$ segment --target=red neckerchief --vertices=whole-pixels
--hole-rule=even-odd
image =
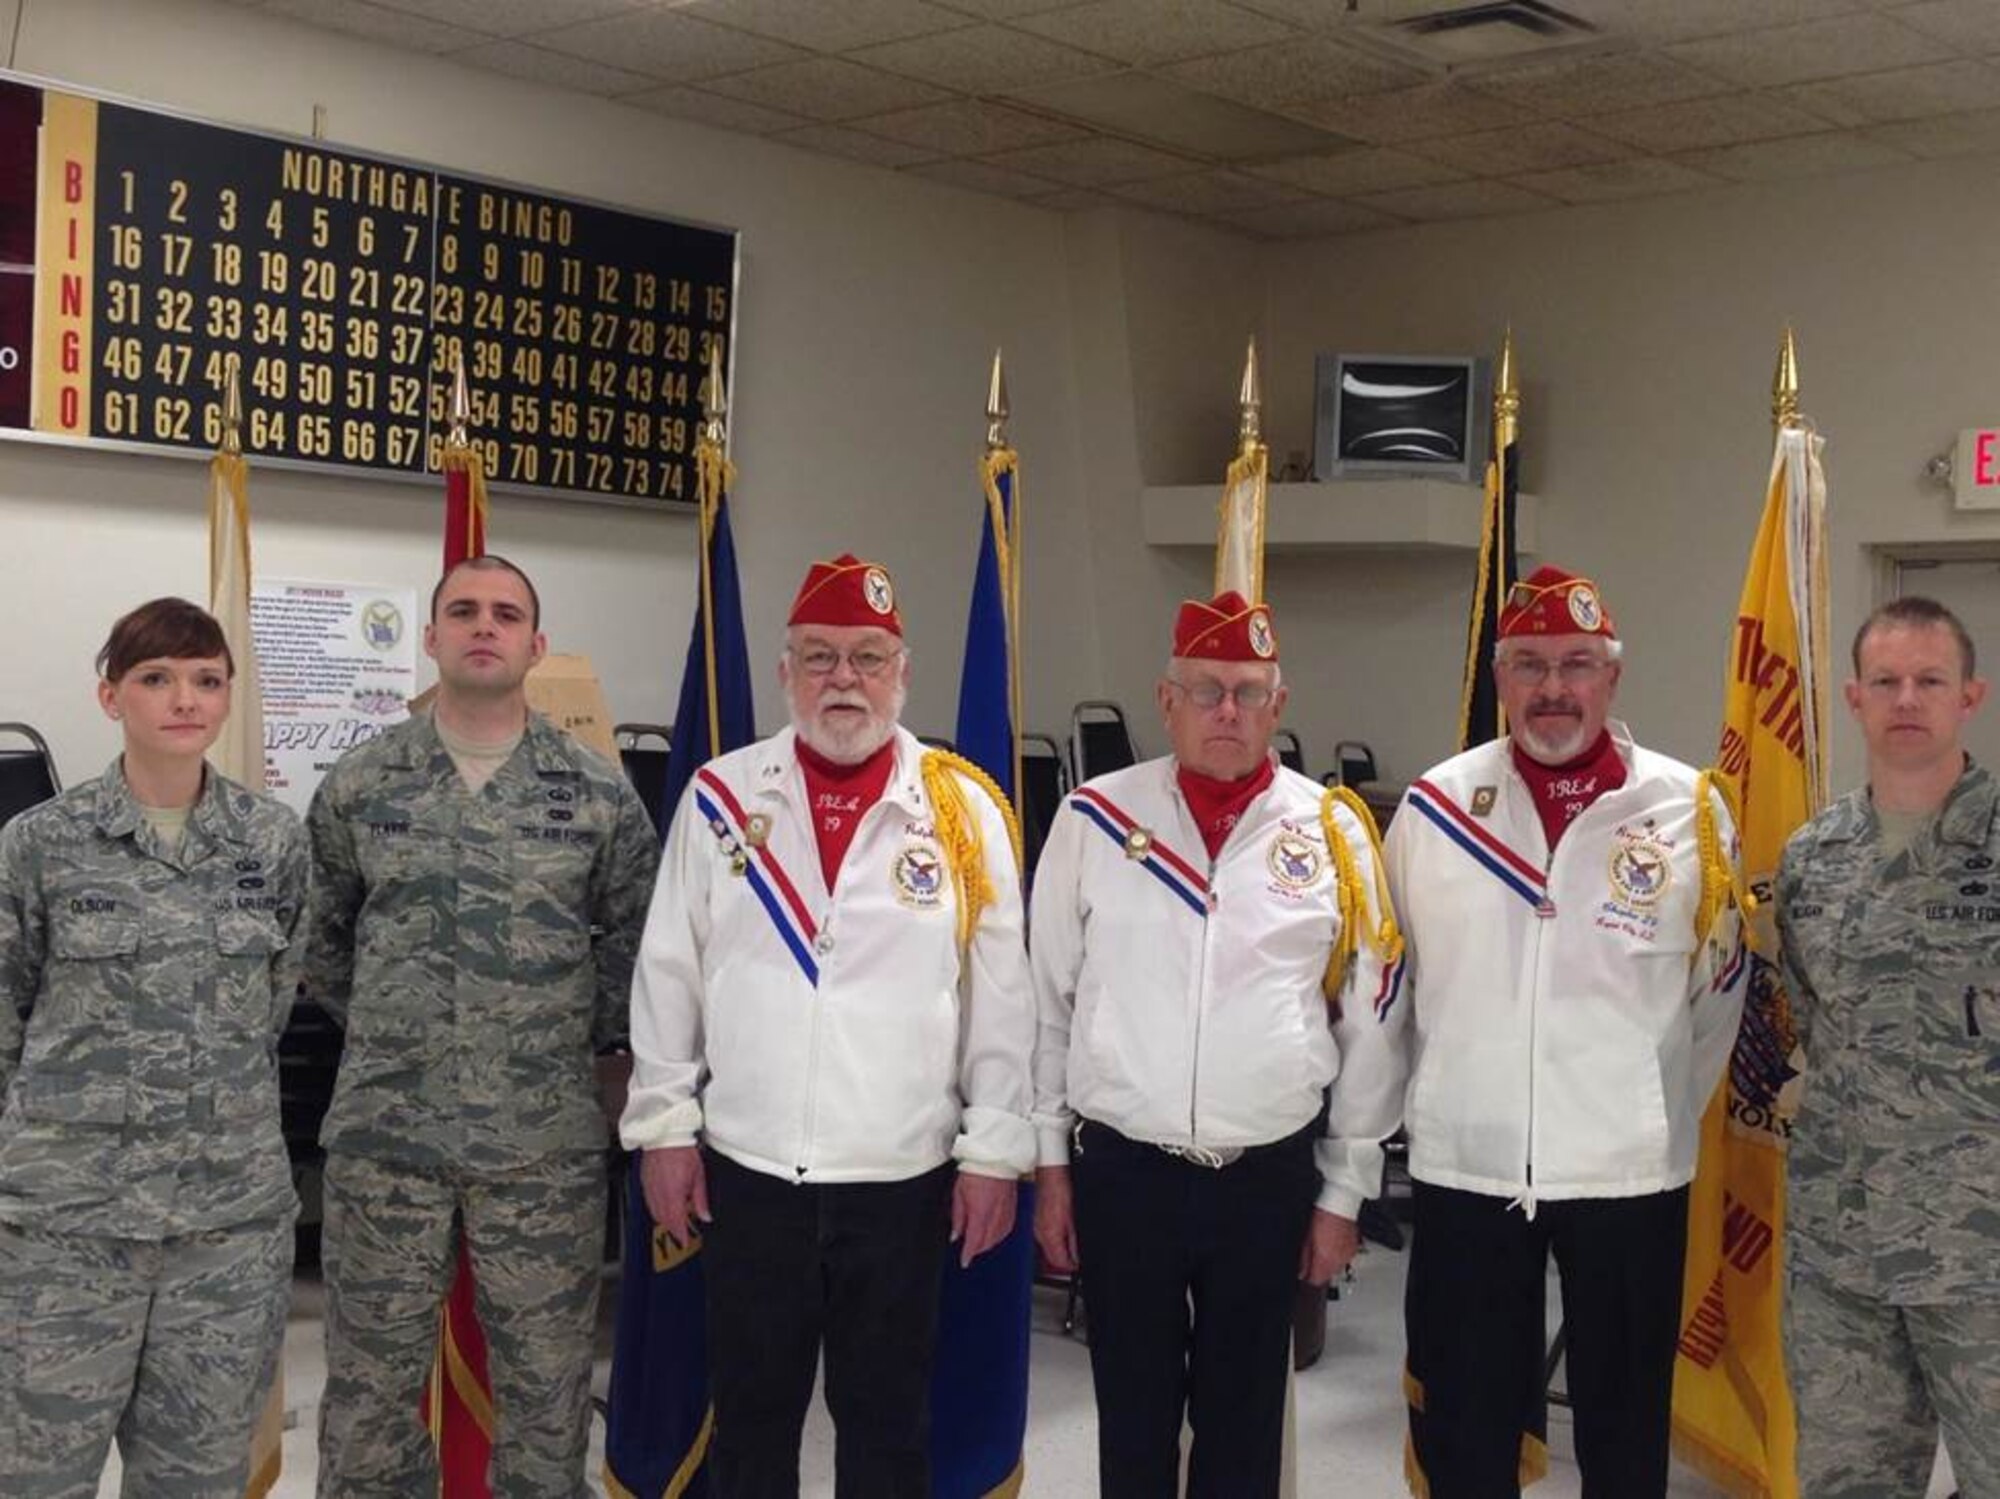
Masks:
[[[1625,784],[1627,768],[1609,732],[1605,730],[1584,754],[1560,766],[1548,767],[1532,759],[1515,740],[1510,744],[1515,765],[1529,787],[1544,828],[1547,844],[1552,853],[1566,827],[1598,797]]]
[[[1177,781],[1198,827],[1211,860],[1215,857],[1249,803],[1273,782],[1276,763],[1268,756],[1256,772],[1237,780],[1221,780],[1205,776],[1176,763]]]
[[[832,892],[842,863],[862,816],[880,799],[891,776],[895,759],[895,741],[893,737],[860,763],[842,764],[830,760],[811,748],[803,739],[795,739],[795,747],[806,785],[809,806],[826,888]]]

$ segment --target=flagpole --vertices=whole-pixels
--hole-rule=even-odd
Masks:
[[[1788,324],[1784,329],[1773,382],[1772,399],[1772,416],[1774,428],[1779,431],[1794,429],[1802,425],[1799,408],[1800,388],[1795,340],[1792,327]]]
[[[724,425],[727,409],[721,362],[721,339],[711,338],[709,370],[703,390],[704,420],[697,451],[697,492],[701,547],[699,570],[708,713],[709,759],[722,754],[717,658],[715,644],[711,569],[713,532],[724,475]]]
[[[988,471],[996,488],[1003,458],[1011,478],[1007,508],[994,518],[994,538],[1006,635],[1011,761],[1010,797],[1018,820],[1023,810],[1021,741],[1022,727],[1022,686],[1020,668],[1020,566],[1021,504],[1018,461],[1010,448],[1005,428],[1010,412],[1001,348],[995,347],[986,406]]]
[[[1504,548],[1509,525],[1508,506],[1508,468],[1518,433],[1520,394],[1514,356],[1510,323],[1504,332],[1493,396],[1494,441],[1497,487],[1497,525],[1496,548]],[[1505,566],[1495,566],[1493,579],[1494,597],[1490,604],[1493,619],[1497,622],[1505,605],[1505,595],[1512,582]],[[1495,701],[1495,733],[1507,733],[1505,705]],[[1481,662],[1476,669],[1484,671],[1487,663]]]

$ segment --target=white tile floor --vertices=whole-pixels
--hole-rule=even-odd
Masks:
[[[1318,1365],[1297,1378],[1298,1496],[1338,1494],[1343,1499],[1402,1499],[1401,1302],[1407,1257],[1371,1246],[1357,1265],[1354,1283],[1330,1312],[1326,1353]],[[1091,1499],[1095,1494],[1095,1426],[1086,1347],[1060,1331],[1062,1297],[1053,1291],[1036,1293],[1026,1495],[1031,1499]],[[312,1437],[325,1374],[317,1274],[299,1278],[285,1352],[287,1416],[283,1471],[274,1499],[311,1499],[316,1464]],[[807,1427],[802,1462],[802,1499],[832,1499],[834,1435],[817,1402]],[[1535,1499],[1578,1499],[1582,1488],[1571,1454],[1568,1415],[1559,1409],[1551,1411],[1551,1472],[1531,1493]],[[616,1285],[607,1284],[597,1377],[600,1394],[608,1378],[611,1300]],[[1677,1471],[1668,1493],[1678,1499],[1719,1494],[1692,1474]],[[600,1493],[602,1423],[594,1423],[590,1471],[593,1493]],[[118,1489],[115,1455],[100,1487],[100,1499],[113,1499]],[[1943,1499],[1952,1489],[1942,1465],[1926,1499]]]

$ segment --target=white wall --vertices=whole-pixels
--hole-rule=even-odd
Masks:
[[[1099,677],[1088,548],[1054,518],[1076,505],[1080,479],[1064,224],[1057,215],[516,82],[200,0],[26,0],[16,68],[251,127],[308,133],[315,103],[325,105],[328,141],[651,210],[733,225],[743,230],[732,454],[740,475],[732,506],[764,725],[783,715],[773,679],[783,613],[808,561],[848,548],[886,560],[897,576],[917,662],[909,718],[918,729],[950,731],[980,506],[976,476],[990,353],[1004,343],[1029,503],[1027,575],[1037,595],[1078,601],[1070,610],[1033,610],[1027,628],[1029,718],[1054,723]],[[0,714],[42,724],[68,777],[92,774],[116,744],[90,699],[90,659],[117,611],[169,589],[199,597],[205,585],[204,471],[194,462],[0,443],[0,633],[9,643]],[[670,717],[690,623],[694,530],[685,517],[497,494],[489,544],[526,565],[542,589],[553,646],[591,655],[617,718]],[[263,470],[252,473],[255,563],[261,574],[400,582],[427,590],[437,564],[442,505],[428,486]]]

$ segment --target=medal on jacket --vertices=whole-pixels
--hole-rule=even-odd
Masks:
[[[741,848],[731,851],[730,860],[730,871],[732,876],[741,878],[747,875],[749,862],[747,854]]]
[[[763,848],[768,841],[772,827],[771,818],[765,814],[759,813],[750,815],[745,823],[744,840],[752,848]]]
[[[1139,826],[1133,826],[1126,834],[1123,845],[1126,858],[1133,860],[1142,860],[1149,855],[1154,837],[1149,829]]]

